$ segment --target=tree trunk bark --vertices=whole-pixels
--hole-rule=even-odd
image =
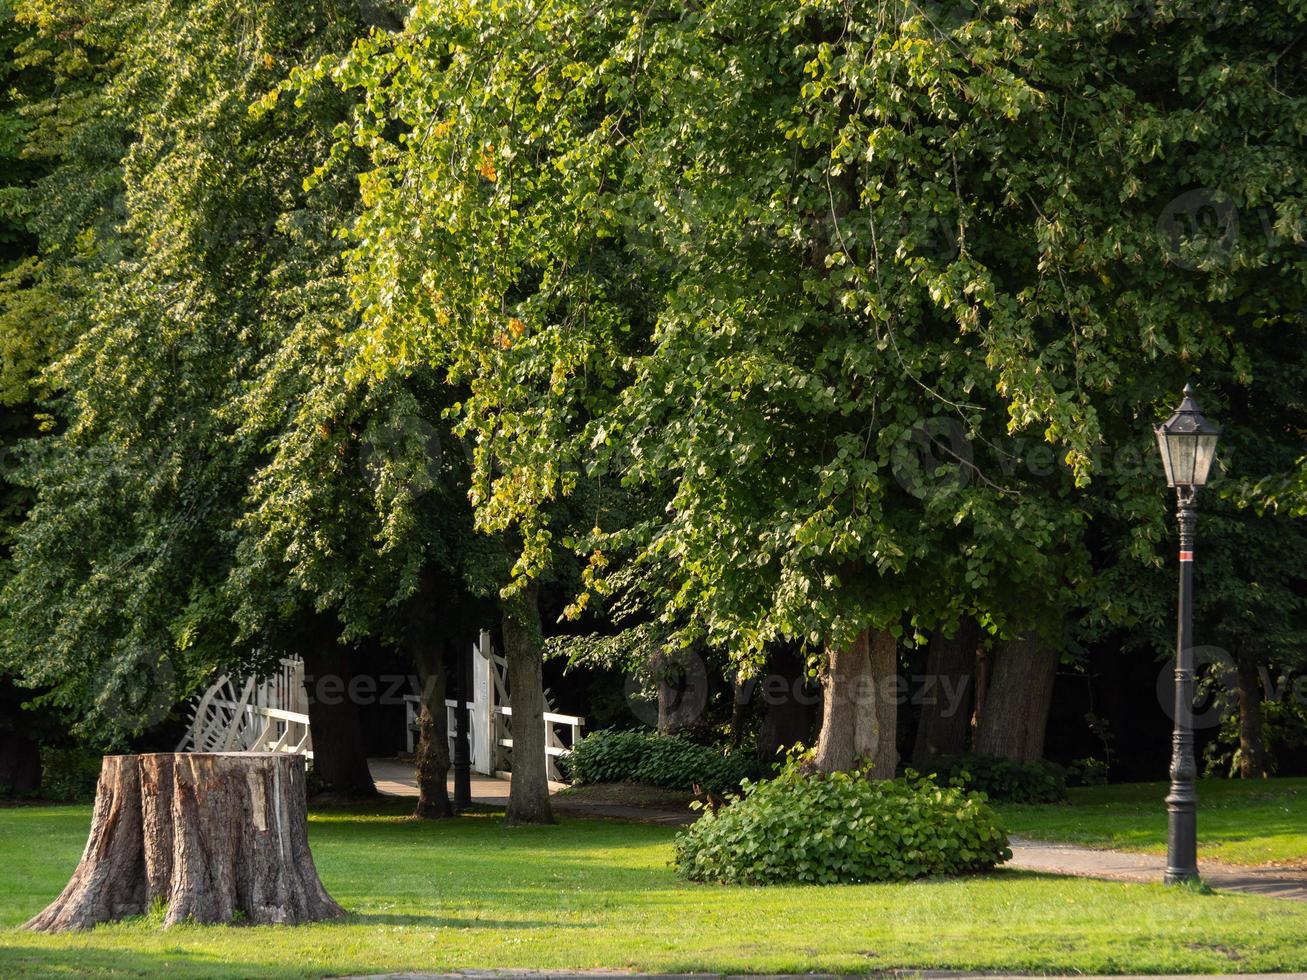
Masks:
[[[1037,761],[1042,759],[1059,653],[1043,644],[1037,637],[1031,635],[1000,644],[989,656],[990,666],[983,709],[980,713],[975,734],[974,750],[978,753],[1021,761]]]
[[[447,687],[443,660],[436,644],[415,645],[414,662],[421,686],[421,703],[418,721],[418,741],[415,762],[415,773],[419,796],[414,815],[424,819],[454,817],[454,812],[447,790],[450,761],[448,734],[448,718],[445,704]]]
[[[814,763],[823,772],[848,771],[865,764],[867,774],[874,778],[893,778],[897,764],[896,735],[897,705],[897,646],[894,637],[887,631],[870,632],[864,629],[847,647],[828,649],[822,676],[822,721]]]
[[[511,708],[512,751],[511,756],[512,779],[506,821],[510,825],[553,823],[545,759],[542,631],[539,618],[537,588],[532,583],[503,611],[502,624]]]
[[[692,729],[702,721],[702,715],[708,699],[707,678],[702,662],[694,650],[686,649],[673,654],[659,653],[654,656],[652,668],[656,683],[658,710],[658,730],[660,734],[673,735]]]
[[[313,770],[322,787],[322,796],[329,798],[356,799],[373,797],[377,793],[368,765],[357,706],[350,696],[352,675],[348,650],[336,643],[334,636],[319,636],[304,651],[305,668],[304,683],[306,689],[313,753]]]
[[[965,753],[970,729],[978,628],[974,620],[966,619],[952,638],[936,632],[931,638],[928,651],[921,709],[913,753],[914,763],[925,763],[939,755],[959,755]]]
[[[345,914],[321,885],[308,845],[303,757],[281,753],[179,753],[104,757],[89,838],[77,869],[59,897],[24,927],[39,932],[69,931],[145,913],[158,903],[165,907],[164,926],[190,921],[202,923],[296,924],[335,918]]]
[[[1239,754],[1239,776],[1244,779],[1264,778],[1267,774],[1263,734],[1262,707],[1263,693],[1259,668],[1255,658],[1242,651],[1238,657],[1237,668],[1240,749]]]

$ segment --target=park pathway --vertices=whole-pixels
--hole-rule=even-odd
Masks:
[[[1137,882],[1161,882],[1165,867],[1165,856],[1085,847],[1076,845],[1011,838],[1013,856],[1006,866],[1023,870]],[[1245,867],[1202,861],[1200,869],[1203,881],[1211,887],[1221,890],[1303,901],[1307,901],[1307,870],[1273,867]]]
[[[1027,871],[1132,882],[1161,883],[1165,865],[1164,856],[1086,847],[1080,845],[1011,838],[1012,858],[1004,867]],[[1307,869],[1233,866],[1204,860],[1200,867],[1204,883],[1218,890],[1307,902]],[[572,798],[564,796],[553,799],[555,813],[570,816],[613,819],[678,826],[691,824],[698,814],[686,808],[629,805]],[[411,762],[375,758],[369,762],[378,790],[391,795],[417,796]],[[491,806],[507,806],[510,780],[473,774],[472,801]],[[552,793],[564,788],[566,784],[550,783]]]
[[[674,809],[569,799],[555,796],[552,803],[555,814],[686,826],[697,815],[688,809]],[[418,793],[412,761],[394,759],[372,758],[368,761],[377,791],[387,795],[417,797]],[[474,804],[496,807],[507,807],[511,783],[510,778],[489,776],[473,773],[471,777],[471,796]],[[567,788],[567,784],[550,781],[551,795]],[[447,784],[448,792],[453,795],[452,774]]]

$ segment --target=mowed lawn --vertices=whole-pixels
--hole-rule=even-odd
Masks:
[[[1248,781],[1207,779],[1199,782],[1198,836],[1200,858],[1245,865],[1270,864],[1307,867],[1307,778],[1284,778]],[[1163,854],[1166,849],[1167,815],[1164,800],[1169,787],[1164,782],[1071,789],[1069,804],[1058,806],[1000,806],[1008,832],[1021,836]]]
[[[0,975],[131,975],[314,976],[353,972],[505,967],[757,972],[864,971],[897,967],[1114,972],[1210,972],[1307,970],[1307,904],[1201,893],[1193,890],[1056,878],[1006,871],[967,880],[938,880],[899,885],[749,888],[688,884],[669,869],[674,831],[665,827],[571,820],[556,827],[506,830],[497,816],[477,815],[435,824],[408,821],[398,805],[314,813],[310,836],[325,885],[351,913],[345,922],[301,927],[181,927],[165,931],[148,920],[112,925],[79,934],[40,937],[14,928],[57,894],[79,857],[90,817],[86,807],[24,807],[0,810]]]

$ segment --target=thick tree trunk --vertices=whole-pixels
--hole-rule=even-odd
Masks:
[[[913,753],[914,763],[925,763],[939,755],[958,755],[966,752],[971,720],[978,627],[974,620],[966,619],[952,638],[937,633],[931,637],[927,657],[921,709]]]
[[[1261,702],[1263,695],[1260,672],[1256,659],[1242,651],[1238,658],[1237,669],[1240,749],[1239,754],[1239,774],[1242,779],[1264,778],[1267,774],[1265,756]]]
[[[305,668],[304,683],[306,688],[313,752],[313,769],[326,797],[349,799],[367,798],[377,795],[368,764],[357,707],[350,694],[352,675],[348,650],[336,643],[334,637],[319,635],[304,651]]]
[[[511,760],[512,779],[506,821],[509,825],[553,823],[545,759],[542,631],[540,626],[536,586],[532,584],[526,588],[521,596],[506,607],[502,619],[502,627],[512,712],[511,719],[512,745]]]
[[[1035,761],[1042,759],[1046,732],[1059,654],[1032,635],[1000,644],[991,652],[986,694],[975,733],[974,750],[978,753],[1021,761]]]
[[[415,763],[415,772],[419,795],[414,815],[420,818],[442,818],[455,816],[447,790],[450,761],[446,699],[446,680],[443,659],[433,643],[414,648],[414,661],[421,686],[421,703],[418,721],[418,740]]]
[[[896,701],[897,650],[895,638],[887,631],[864,631],[845,647],[828,649],[822,676],[823,701],[822,722],[814,763],[823,772],[846,771],[866,765],[868,775],[877,778],[893,778],[897,764],[896,735],[897,706]]]
[[[77,869],[59,897],[24,927],[35,931],[53,932],[90,927],[98,923],[144,914],[157,902],[165,906],[164,926],[190,921],[201,923],[295,924],[335,918],[344,914],[321,884],[308,847],[303,757],[280,753],[183,753],[104,757],[89,839]]]

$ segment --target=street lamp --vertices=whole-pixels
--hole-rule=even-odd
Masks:
[[[1180,578],[1175,679],[1175,708],[1170,791],[1166,799],[1168,810],[1168,857],[1164,880],[1169,884],[1197,880],[1199,876],[1196,859],[1196,806],[1194,746],[1192,720],[1194,685],[1194,665],[1192,639],[1192,578],[1197,490],[1206,484],[1220,430],[1203,417],[1194,400],[1192,386],[1186,385],[1182,402],[1174,414],[1155,429],[1168,484],[1176,489],[1178,505]]]

